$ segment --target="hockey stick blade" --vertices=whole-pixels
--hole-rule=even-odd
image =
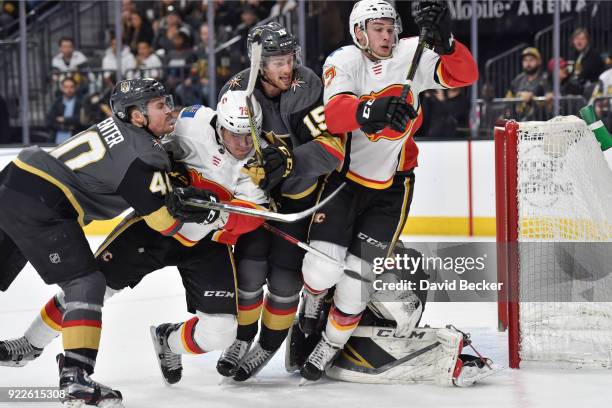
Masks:
[[[192,198],[185,200],[179,198],[181,204],[196,208],[219,210],[234,213],[258,217],[268,220],[289,223],[298,221],[311,215],[330,201],[345,187],[346,183],[342,183],[337,189],[326,198],[312,207],[301,212],[285,214],[269,211],[237,206],[230,204],[206,201]]]

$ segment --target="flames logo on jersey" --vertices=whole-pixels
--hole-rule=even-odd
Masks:
[[[214,192],[221,201],[224,202],[230,201],[233,197],[231,193],[226,188],[219,184],[211,180],[206,178],[199,172],[193,168],[189,168],[188,173],[191,180],[191,184],[192,186],[208,190]]]
[[[336,71],[334,66],[330,66],[329,68],[325,70],[323,77],[325,87],[328,87],[333,79],[336,75]]]
[[[373,134],[365,133],[368,138],[373,142],[375,142],[381,139],[398,140],[410,134],[417,122],[420,124],[422,119],[420,113],[416,119],[409,121],[404,131],[398,132],[387,127],[377,133]],[[358,99],[361,101],[387,96],[400,96],[402,91],[403,86],[399,84],[394,84],[385,88],[378,92],[372,92],[368,95],[363,95]],[[407,99],[408,104],[412,104],[414,100],[414,95],[410,89]]]

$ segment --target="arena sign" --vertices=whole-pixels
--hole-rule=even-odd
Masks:
[[[536,16],[548,14],[553,14],[554,8],[555,0],[522,0],[518,1],[512,0],[479,0],[476,5],[477,14],[479,19],[488,19],[511,18],[529,16]],[[470,0],[450,0],[447,1],[453,20],[470,20],[474,11]],[[561,13],[579,13],[587,11],[588,7],[586,0],[560,0]],[[416,8],[418,2],[412,2],[412,15],[414,16]],[[595,2],[591,7],[595,13],[598,6]]]

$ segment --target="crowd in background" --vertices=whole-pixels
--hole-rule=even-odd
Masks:
[[[609,99],[612,95],[612,61],[604,56],[609,54],[597,48],[597,44],[592,44],[589,33],[584,27],[578,27],[571,36],[571,55],[559,57],[559,92],[562,99],[559,107],[561,115],[576,115],[581,107],[587,104],[594,104],[596,112],[609,127],[612,123]],[[508,104],[484,105],[481,111],[481,119],[492,124],[497,118],[510,117],[519,121],[544,120],[553,117],[553,87],[554,70],[557,62],[553,57],[548,61],[543,61],[540,51],[534,47],[526,47],[521,54],[521,64],[522,72],[513,79],[504,97],[510,101]],[[484,85],[481,94],[484,101],[490,101],[496,96],[491,86]]]
[[[208,43],[207,2],[182,2],[174,0],[152,1],[123,0],[121,20],[122,26],[120,61],[117,56],[117,40],[111,27],[106,33],[107,47],[102,55],[87,55],[75,48],[74,38],[62,37],[58,43],[58,52],[52,62],[53,71],[52,80],[55,85],[57,98],[47,115],[48,126],[55,132],[52,141],[59,143],[68,135],[73,134],[111,115],[108,99],[116,81],[116,71],[120,62],[122,78],[149,77],[161,80],[173,95],[178,106],[209,103]],[[240,34],[242,39],[217,56],[216,73],[217,83],[222,85],[234,74],[247,67],[249,63],[246,48],[246,35],[249,29],[266,18],[290,11],[298,5],[294,0],[269,1],[245,0],[238,3],[215,0],[215,47]]]
[[[209,87],[207,1],[188,2],[177,0],[148,1],[122,0],[122,32],[120,58],[122,78],[138,76],[161,79],[174,96],[176,105],[208,104],[210,93]],[[52,61],[53,72],[51,78],[55,99],[47,114],[47,126],[52,132],[49,142],[57,142],[111,115],[108,99],[116,80],[118,39],[114,38],[114,27],[109,27],[105,34],[107,48],[87,55],[76,48],[74,38],[62,37],[57,44],[57,52]],[[498,119],[511,117],[520,121],[549,119],[553,114],[553,73],[555,60],[544,61],[538,49],[528,46],[521,53],[521,73],[513,79],[505,93],[497,95],[492,85],[481,80],[480,93],[482,100],[477,113],[481,128],[490,129]],[[577,28],[571,37],[572,54],[560,57],[560,93],[563,99],[560,105],[561,114],[574,114],[588,102],[595,104],[596,111],[612,129],[612,117],[609,100],[600,97],[612,96],[612,72],[610,61],[604,58],[609,50],[599,50],[597,44],[592,44],[587,29]],[[218,54],[216,61],[216,79],[218,88],[230,78],[249,64],[245,38],[249,28],[270,17],[289,12],[298,6],[295,0],[266,1],[254,0],[229,1],[212,0],[215,10],[215,48],[240,34],[241,39]],[[420,98],[425,120],[416,137],[465,138],[470,134],[470,88],[425,91]],[[16,2],[0,0],[0,27],[16,20]],[[0,98],[0,117],[7,117],[5,102]],[[506,98],[507,103],[493,102],[493,98]],[[29,8],[40,1],[28,1]]]

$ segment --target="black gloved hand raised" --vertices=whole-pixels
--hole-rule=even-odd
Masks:
[[[262,149],[263,165],[258,164],[255,158],[251,159],[245,167],[245,171],[260,188],[269,192],[282,181],[287,178],[292,174],[294,166],[294,157],[290,150],[284,145],[279,144],[268,146]]]
[[[435,52],[440,55],[451,54],[454,50],[454,40],[451,31],[451,17],[446,2],[434,1],[422,1],[418,4],[415,17],[415,21],[421,33],[425,30],[425,40],[429,47]]]
[[[387,96],[363,101],[359,104],[356,114],[356,118],[362,130],[369,134],[373,134],[388,126],[393,130],[399,132],[403,132],[408,124],[409,120],[416,118],[417,114],[412,106],[400,98],[395,96]]]
[[[166,206],[169,212],[173,217],[185,222],[190,222],[210,224],[216,220],[220,214],[218,210],[199,208],[187,205],[184,201],[188,199],[193,198],[204,201],[219,202],[218,198],[213,192],[189,186],[190,187],[174,187],[172,191],[166,195]]]

